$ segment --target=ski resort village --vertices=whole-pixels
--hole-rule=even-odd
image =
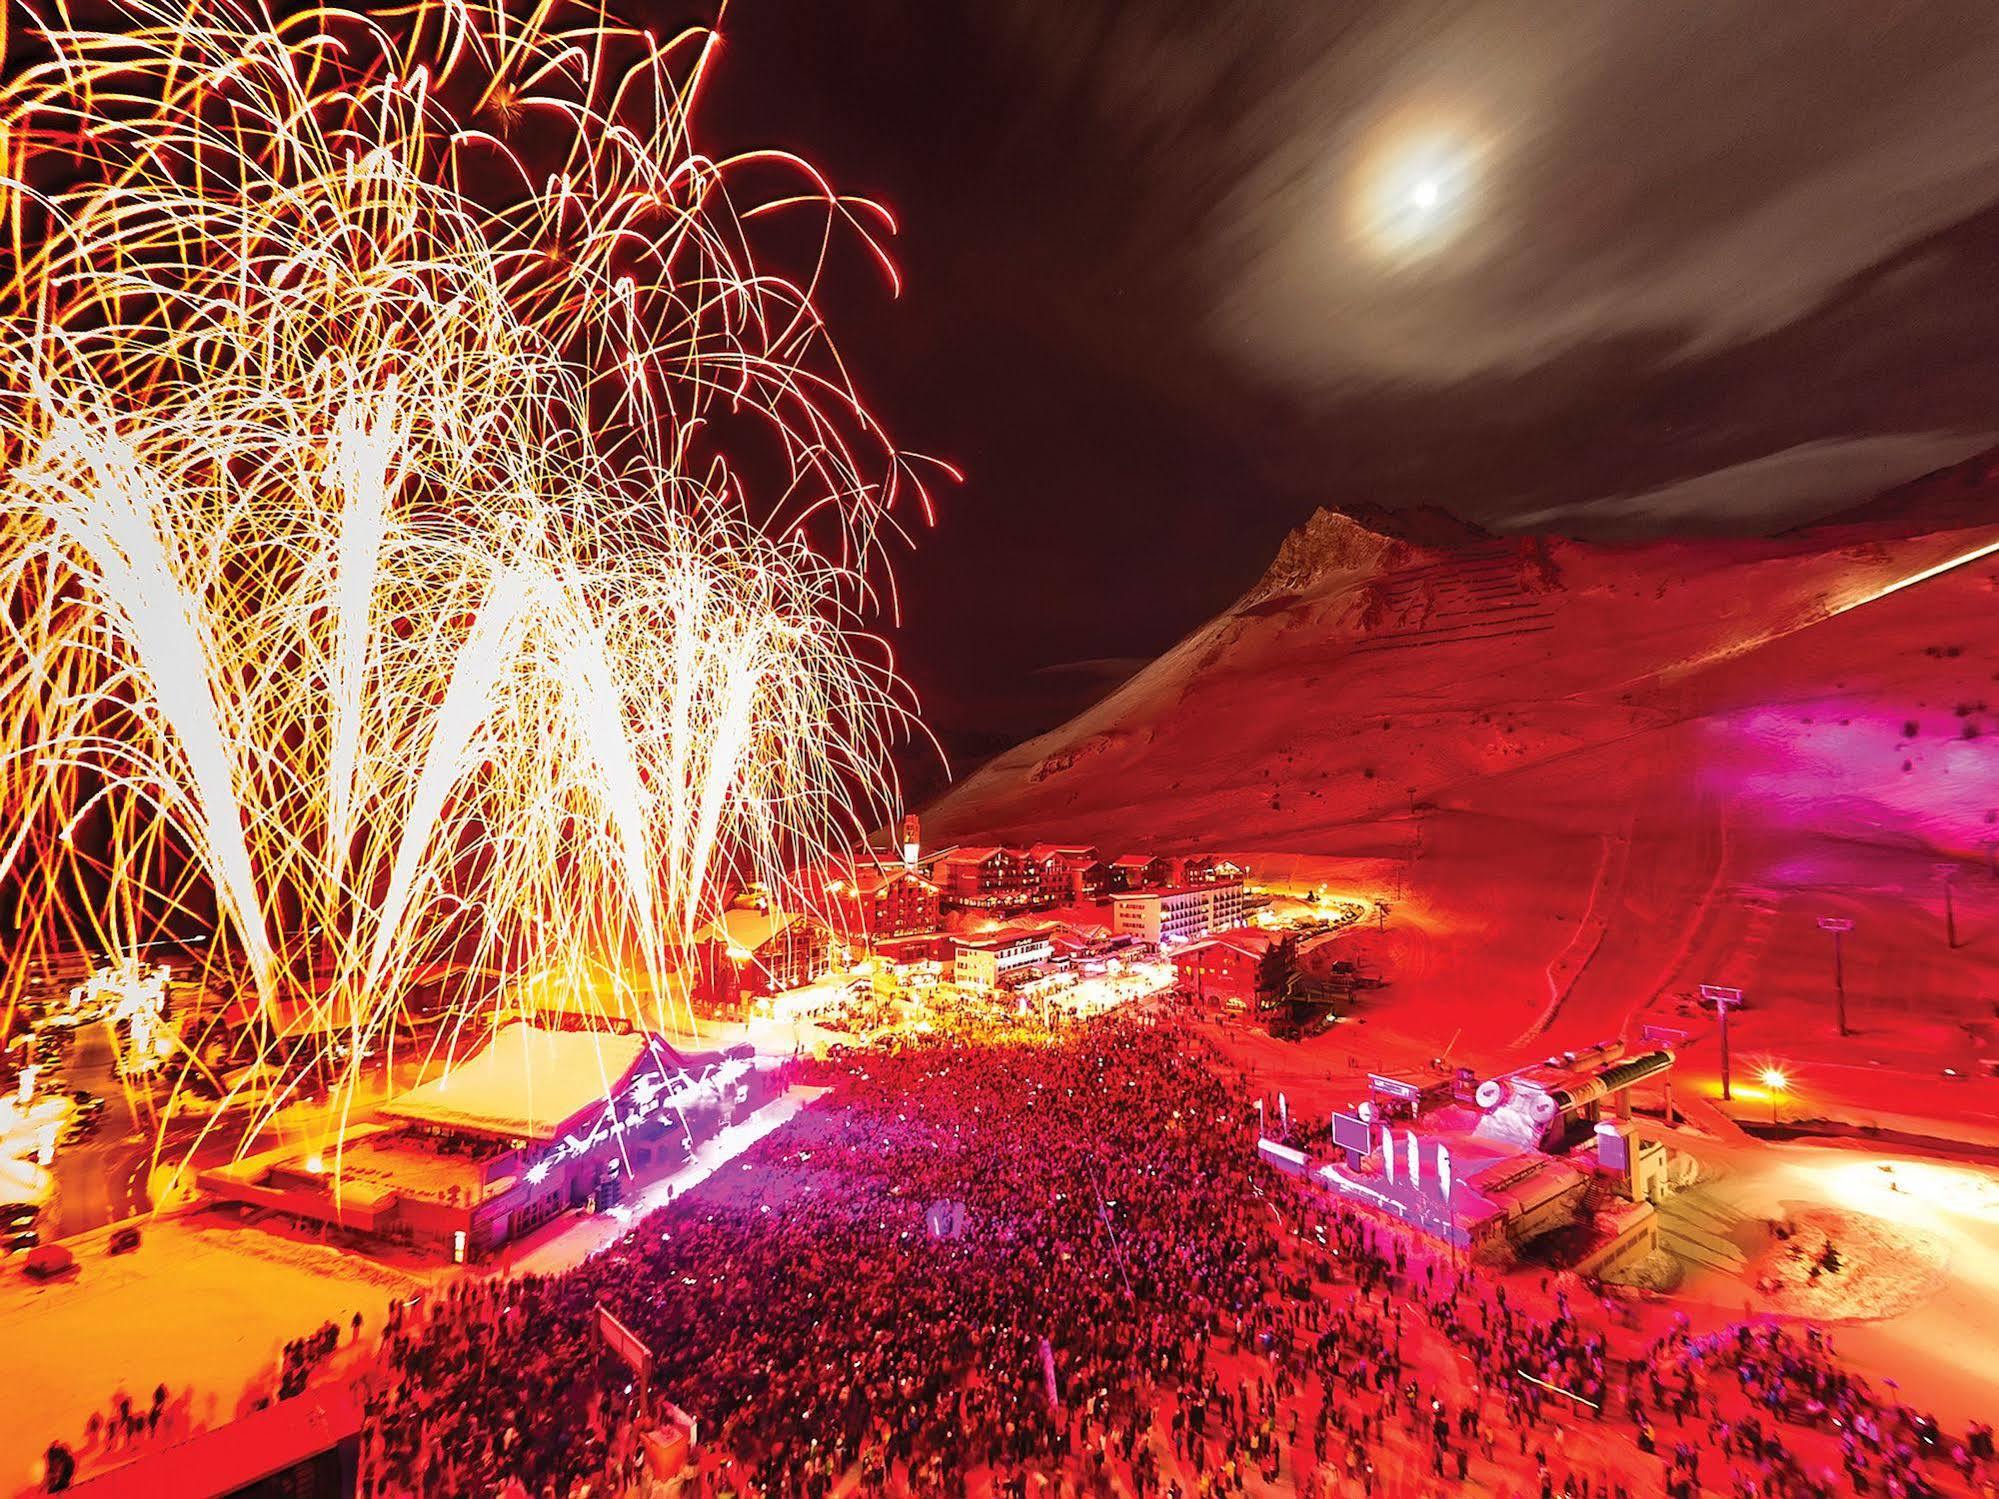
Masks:
[[[1999,1459],[1999,7],[1982,4],[1240,0],[325,0],[12,0],[0,39],[0,1499],[1995,1499]]]

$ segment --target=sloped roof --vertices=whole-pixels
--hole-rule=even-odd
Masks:
[[[1012,926],[973,936],[963,936],[955,938],[956,945],[962,948],[989,949],[1003,948],[1024,941],[1048,940],[1049,932],[1039,928],[1020,926]]]
[[[1149,866],[1153,861],[1153,856],[1141,854],[1127,854],[1110,861],[1113,867],[1142,867]]]
[[[410,1121],[542,1141],[555,1140],[578,1117],[598,1110],[621,1089],[640,1062],[649,1042],[645,1035],[549,1030],[518,1022],[503,1027],[481,1051],[442,1074],[389,1101],[382,1110],[385,1115]]]
[[[972,864],[981,863],[1001,853],[1002,849],[997,846],[958,848],[938,859],[938,864]]]
[[[775,937],[780,936],[795,924],[809,919],[800,913],[744,907],[725,910],[696,934],[696,941],[707,942],[720,941],[740,950],[753,953]]]
[[[911,880],[930,888],[932,882],[916,871],[899,865],[878,867],[864,867],[856,870],[853,876],[853,883],[858,893],[871,894],[904,880]]]
[[[1256,928],[1245,927],[1214,934],[1183,946],[1175,954],[1176,959],[1210,948],[1219,947],[1228,948],[1247,957],[1260,958],[1272,947],[1274,940],[1268,933]]]

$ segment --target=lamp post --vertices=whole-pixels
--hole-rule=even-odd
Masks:
[[[1786,1075],[1779,1069],[1773,1067],[1763,1070],[1762,1081],[1769,1094],[1770,1102],[1771,1122],[1774,1127],[1779,1121],[1779,1102],[1788,1085]]]
[[[1719,1025],[1721,1056],[1721,1096],[1724,1101],[1732,1101],[1732,1087],[1728,1021],[1729,1010],[1742,1004],[1742,990],[1730,987],[1704,984],[1699,987],[1703,1000],[1714,1005]]]
[[[1818,919],[1819,928],[1832,933],[1834,946],[1836,998],[1838,1033],[1842,1038],[1851,1035],[1847,1020],[1846,999],[1844,985],[1842,940],[1843,934],[1853,929],[1854,921],[1841,917],[1823,916]]]

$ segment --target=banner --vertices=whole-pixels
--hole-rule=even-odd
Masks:
[[[652,1358],[650,1350],[637,1335],[599,1301],[594,1307],[599,1331],[607,1348],[624,1362],[642,1379],[648,1377]]]

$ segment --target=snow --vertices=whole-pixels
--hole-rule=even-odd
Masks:
[[[1765,1307],[1750,1277],[1697,1276],[1683,1290],[1696,1311],[1702,1303],[1724,1320],[1741,1316],[1746,1305],[1809,1322],[1838,1318],[1837,1346],[1858,1368],[1897,1380],[1905,1399],[1949,1422],[1991,1419],[1994,1392],[1999,1390],[1999,1172],[1989,1167],[1909,1159],[1856,1146],[1722,1146],[1731,1173],[1702,1191],[1750,1216],[1745,1228],[1764,1235],[1758,1220],[1781,1219],[1832,1232],[1843,1262],[1851,1250],[1859,1270],[1850,1281],[1843,1270],[1829,1286]]]
[[[1774,1230],[1767,1250],[1750,1265],[1747,1273],[1763,1308],[1784,1315],[1827,1321],[1885,1319],[1907,1313],[1941,1288],[1949,1256],[1939,1235],[1864,1214],[1812,1206],[1788,1206],[1789,1211],[1771,1223],[1783,1231],[1781,1238]],[[1829,1247],[1837,1260],[1825,1258]]]
[[[381,1323],[388,1298],[424,1291],[426,1278],[310,1240],[286,1238],[219,1212],[145,1224],[141,1248],[127,1255],[108,1256],[102,1232],[71,1243],[81,1268],[63,1280],[39,1284],[17,1273],[0,1277],[0,1346],[33,1375],[10,1382],[8,1419],[0,1424],[0,1492],[13,1493],[33,1476],[35,1460],[54,1436],[79,1446],[87,1412],[106,1409],[120,1389],[143,1409],[157,1383],[166,1382],[178,1431],[215,1426],[248,1409],[247,1395],[269,1393],[284,1343],[332,1319],[344,1328],[358,1310],[371,1328]]]
[[[1069,724],[999,757],[923,815],[934,836],[1221,852],[1248,862],[1256,879],[1312,883],[1393,908],[1385,932],[1367,919],[1327,942],[1327,956],[1354,956],[1390,980],[1360,1015],[1394,1019],[1381,1047],[1492,1065],[1664,1021],[1690,1031],[1681,1070],[1691,1089],[1719,1091],[1713,1018],[1685,1012],[1700,983],[1737,985],[1751,997],[1734,1025],[1738,1080],[1773,1062],[1795,1076],[1784,1112],[1999,1141],[1999,1078],[1938,1084],[1946,1066],[1967,1078],[1999,1053],[1999,882],[1986,872],[1987,840],[1999,839],[1999,654],[1977,622],[1999,602],[1999,555],[1890,590],[1999,536],[1986,507],[1902,508],[1891,518],[1765,539],[1598,546],[1554,540],[1381,546],[1323,519],[1289,548],[1271,580]],[[1832,1034],[1830,948],[1819,915],[1855,920],[1844,946],[1854,1037]],[[1939,859],[1956,860],[1960,946],[1944,946]],[[1348,1036],[1356,1051],[1377,1049],[1372,1031]]]
[[[726,910],[695,935],[698,942],[718,941],[725,943],[734,951],[752,955],[803,917],[797,913],[741,907]]]
[[[503,1028],[474,1056],[383,1105],[385,1116],[526,1139],[552,1141],[577,1116],[600,1105],[617,1091],[646,1048],[646,1038],[636,1034],[615,1035],[598,1032],[546,1030],[517,1022]]]

